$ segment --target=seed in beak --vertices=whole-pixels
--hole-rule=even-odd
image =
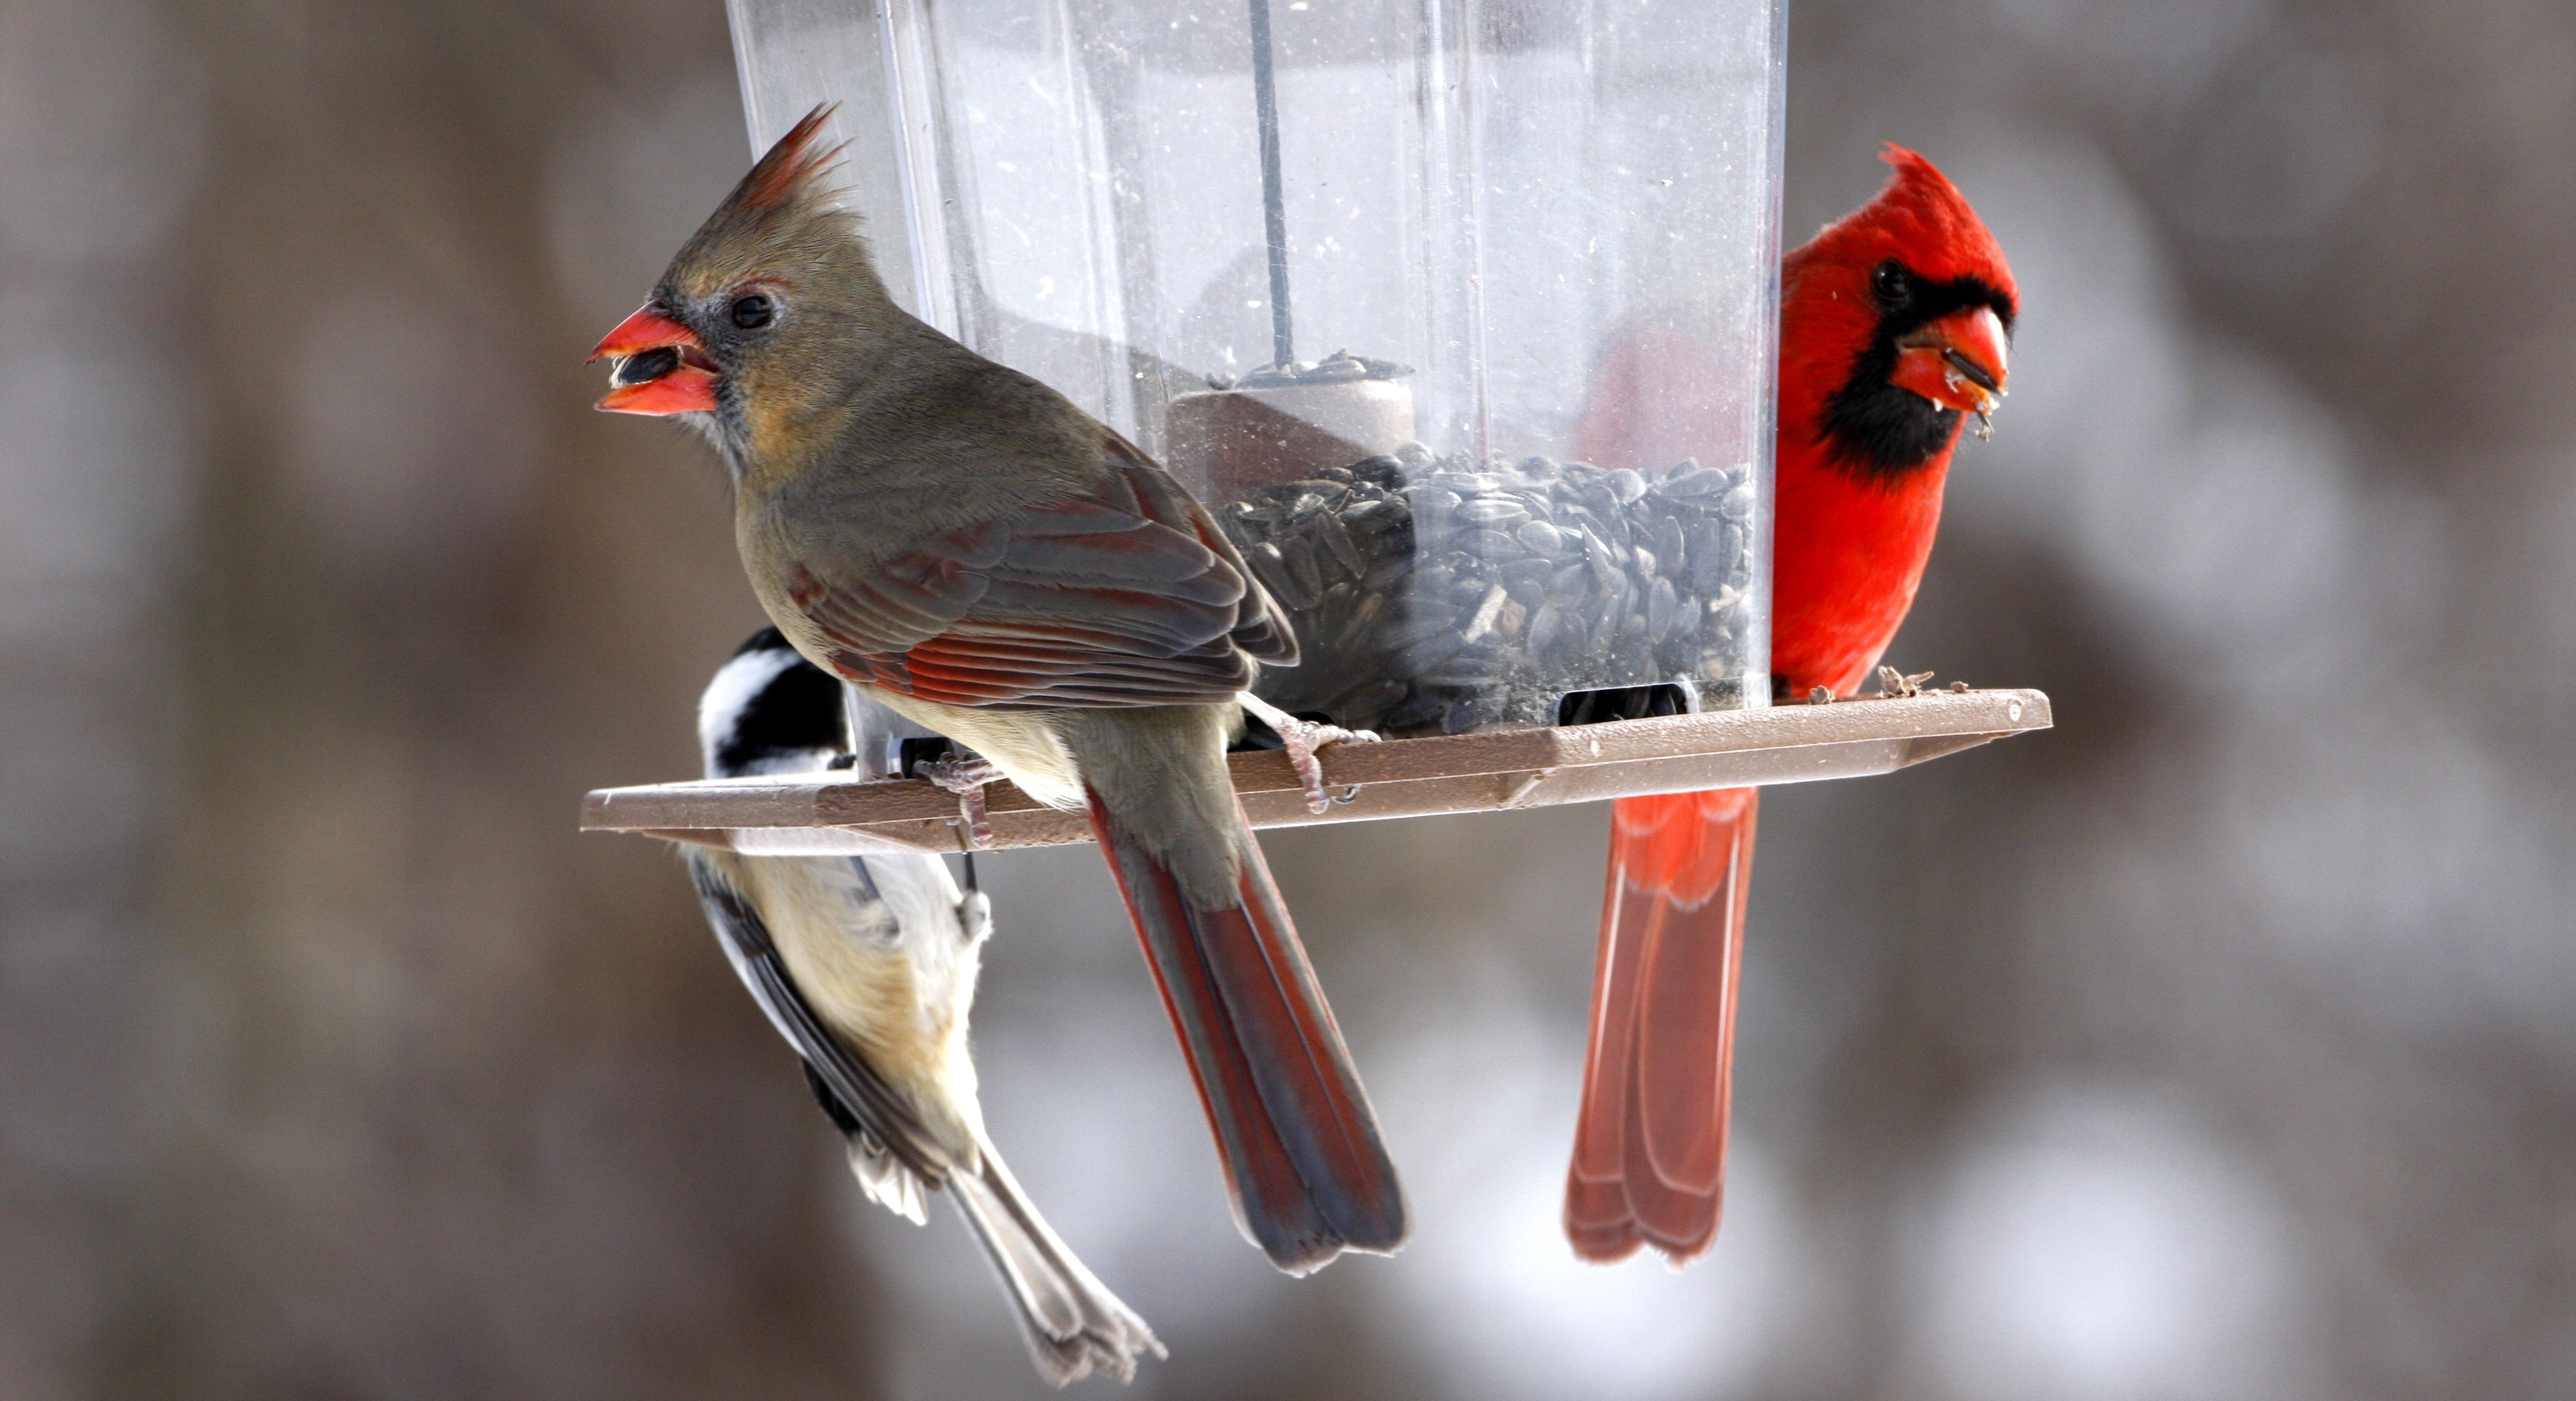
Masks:
[[[672,373],[681,363],[680,353],[676,347],[658,347],[619,359],[612,368],[611,387],[625,387],[649,383]]]
[[[1992,395],[2000,395],[2000,385],[1991,373],[1955,348],[1943,347],[1942,358],[1959,374]]]

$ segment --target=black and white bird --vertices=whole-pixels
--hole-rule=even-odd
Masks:
[[[932,854],[757,855],[690,845],[686,854],[694,885],[727,956],[774,1026],[801,1058],[810,1088],[847,1141],[850,1166],[868,1197],[917,1223],[925,1221],[925,1194],[945,1188],[1002,1278],[1041,1376],[1061,1387],[1097,1368],[1128,1381],[1139,1351],[1165,1352],[1147,1324],[1085,1269],[1029,1202],[985,1134],[967,1027],[990,917],[985,895],[958,886],[942,858]],[[710,778],[816,771],[851,753],[881,753],[903,722],[861,700],[845,700],[845,687],[802,659],[773,627],[756,634],[716,673],[701,701],[700,735]]]

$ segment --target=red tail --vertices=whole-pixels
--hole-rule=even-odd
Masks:
[[[1408,1231],[1401,1190],[1364,1091],[1249,828],[1241,828],[1239,903],[1217,911],[1195,908],[1164,863],[1133,839],[1093,794],[1089,812],[1183,1046],[1223,1155],[1238,1225],[1283,1271],[1305,1275],[1347,1249],[1391,1254]]]
[[[1564,1227],[1579,1257],[1612,1264],[1650,1243],[1679,1265],[1704,1253],[1713,1241],[1720,1212],[1744,913],[1752,862],[1759,791],[1732,789],[1616,800],[1584,1091],[1567,1190]]]

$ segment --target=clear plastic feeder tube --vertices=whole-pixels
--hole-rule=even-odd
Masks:
[[[1297,627],[1302,665],[1265,672],[1262,693],[1283,707],[1395,733],[1556,722],[1567,694],[1669,683],[1694,707],[1765,704],[1783,13],[1775,0],[1626,0],[1623,4],[1382,0],[840,0],[730,0],[734,37],[754,143],[763,147],[818,101],[837,100],[849,181],[889,281],[912,310],[984,353],[1045,380],[1163,461],[1219,516]]]

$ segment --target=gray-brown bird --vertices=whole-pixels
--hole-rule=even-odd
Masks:
[[[992,918],[981,892],[961,892],[940,857],[926,853],[756,857],[692,845],[685,852],[692,880],[727,957],[768,1018],[799,1056],[815,1099],[847,1139],[849,1162],[866,1195],[898,1214],[923,1223],[926,1192],[945,1188],[999,1276],[1041,1377],[1060,1387],[1099,1369],[1130,1380],[1138,1351],[1164,1352],[1145,1322],[1089,1273],[1029,1201],[986,1135],[967,1027]],[[846,726],[841,685],[804,661],[772,627],[752,636],[714,676],[701,699],[699,731],[710,778],[817,771],[872,737]]]
[[[1230,784],[1224,756],[1259,664],[1294,665],[1298,650],[1286,620],[1202,505],[1146,455],[1042,383],[976,354],[893,304],[856,223],[823,180],[837,151],[818,149],[819,108],[769,150],[675,257],[644,306],[601,341],[594,355],[618,360],[604,410],[682,416],[719,446],[734,484],[737,542],[757,598],[798,651],[910,719],[970,747],[1038,800],[1089,812],[1186,1052],[1227,1168],[1238,1225],[1282,1270],[1305,1274],[1349,1249],[1391,1253],[1406,1235],[1405,1203],[1368,1100]]]

